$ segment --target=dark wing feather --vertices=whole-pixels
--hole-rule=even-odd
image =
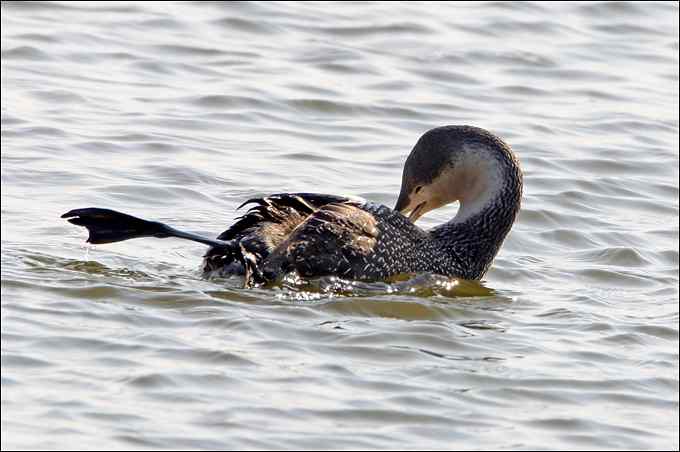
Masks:
[[[238,209],[250,204],[257,204],[248,210],[246,214],[238,218],[237,222],[217,237],[221,240],[230,240],[241,236],[252,228],[261,226],[265,223],[284,224],[292,222],[290,215],[294,214],[308,216],[320,207],[333,202],[343,202],[349,200],[344,197],[329,195],[305,193],[275,194],[261,198],[252,198],[240,205]]]
[[[352,278],[365,275],[364,270],[369,262],[377,242],[379,232],[376,219],[373,214],[363,209],[361,204],[347,200],[343,202],[330,203],[321,207],[313,213],[291,233],[289,237],[278,246],[264,262],[262,277],[268,281],[274,280],[286,273],[295,270],[302,276],[309,277],[327,275],[346,276]]]
[[[237,240],[240,250],[229,251],[213,248],[206,253],[203,266],[204,274],[209,275],[216,271],[220,273],[246,273],[246,285],[251,285],[253,279],[259,280],[261,264],[277,246],[287,239],[291,232],[319,208],[329,203],[346,201],[347,198],[329,195],[304,193],[272,194],[266,197],[249,199],[238,208],[251,204],[254,205],[228,229],[218,236],[219,241]]]

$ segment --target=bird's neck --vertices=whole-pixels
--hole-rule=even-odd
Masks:
[[[510,230],[519,211],[522,192],[522,174],[514,157],[510,154],[489,170],[486,187],[475,196],[462,200],[458,213],[453,219],[433,229],[431,233],[439,248],[443,250],[447,259],[463,270],[462,278],[471,279],[480,279],[488,269]]]

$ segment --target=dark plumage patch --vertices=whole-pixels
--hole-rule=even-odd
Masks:
[[[252,285],[254,281],[261,281],[261,265],[276,247],[289,237],[291,232],[320,207],[329,203],[346,201],[347,198],[336,196],[301,193],[297,194],[276,194],[266,197],[249,199],[238,208],[251,204],[255,204],[229,228],[218,236],[218,240],[236,240],[239,244],[239,249],[229,250],[210,248],[204,257],[203,270],[205,276],[233,274],[244,274],[246,278],[246,285]]]
[[[344,202],[328,204],[318,209],[293,231],[289,238],[278,246],[264,263],[263,274],[265,279],[272,280],[283,274],[294,270],[303,276],[313,276],[333,274],[344,275],[354,270],[359,264],[364,265],[367,258],[374,250],[379,233],[377,226],[377,219],[369,212],[363,209],[361,204],[348,200]]]

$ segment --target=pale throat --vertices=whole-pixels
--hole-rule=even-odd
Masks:
[[[482,211],[498,196],[502,187],[502,173],[499,163],[494,159],[483,158],[477,153],[468,152],[459,161],[443,170],[432,182],[429,186],[423,189],[423,197],[428,199],[428,211],[457,201],[461,204],[453,222],[462,222]]]

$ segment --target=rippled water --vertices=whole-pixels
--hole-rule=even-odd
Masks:
[[[2,3],[2,448],[506,448],[678,448],[678,3],[389,3]],[[204,281],[198,273],[202,246],[177,240],[143,239],[85,249],[85,233],[58,217],[73,207],[107,206],[202,233],[218,234],[239,214],[233,209],[248,197],[282,191],[310,191],[357,195],[393,206],[405,158],[421,132],[443,124],[474,124],[504,136],[519,154],[526,176],[522,214],[482,285],[462,282],[455,288],[426,277],[396,286],[349,287],[340,281],[312,281],[305,287],[243,290],[237,280]],[[430,214],[421,221],[428,228],[453,216],[454,206]]]

